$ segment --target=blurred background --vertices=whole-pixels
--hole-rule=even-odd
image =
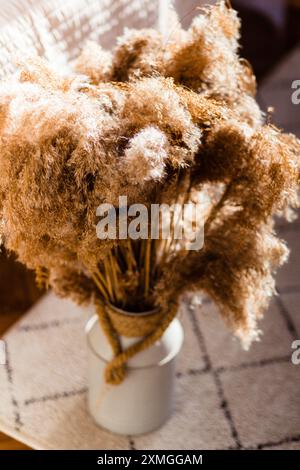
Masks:
[[[300,0],[232,0],[231,5],[237,10],[242,21],[241,51],[241,55],[251,62],[259,82],[267,74],[271,71],[274,66],[297,44],[300,38]],[[182,20],[183,26],[188,27],[192,20],[199,5],[212,4],[217,2],[214,1],[176,0],[176,7]]]

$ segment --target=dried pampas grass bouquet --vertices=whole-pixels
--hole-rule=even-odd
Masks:
[[[178,303],[183,294],[190,291],[207,294],[216,302],[225,321],[247,348],[258,336],[257,321],[263,314],[275,289],[274,276],[276,269],[287,259],[288,247],[274,232],[274,215],[291,219],[298,200],[300,142],[292,134],[285,134],[266,121],[255,100],[256,83],[250,65],[238,56],[240,22],[235,11],[222,1],[215,6],[204,9],[194,21],[188,31],[184,31],[174,17],[172,31],[167,39],[155,30],[127,30],[112,53],[102,49],[99,44],[89,43],[76,61],[74,74],[62,78],[42,59],[33,59],[22,64],[17,78],[0,84],[0,193],[1,235],[6,247],[17,253],[19,260],[37,272],[38,279],[50,285],[59,296],[71,297],[78,303],[95,303],[102,326],[110,340],[116,358],[107,368],[107,382],[118,383],[123,380],[128,358],[158,339],[175,316]],[[146,226],[147,236],[134,239],[122,236],[100,237],[96,229],[99,219],[98,206],[105,204],[116,209],[116,220],[121,220],[123,207],[119,207],[119,196],[125,198],[127,206],[141,204],[148,209],[155,205],[185,204],[201,200],[201,223],[204,228],[204,244],[198,249],[187,249],[186,240],[173,236],[179,224],[175,214],[171,216],[169,237],[151,237]],[[145,336],[137,346],[123,352],[118,337],[128,328],[119,317],[110,314],[111,306],[135,313],[132,327],[135,336]],[[139,322],[142,313],[154,309],[155,313],[146,326]]]

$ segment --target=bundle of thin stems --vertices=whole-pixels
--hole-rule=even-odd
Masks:
[[[132,239],[123,240],[109,252],[107,257],[101,262],[97,264],[96,268],[92,273],[92,277],[98,289],[98,293],[104,302],[108,303],[128,311],[135,312],[142,312],[151,310],[157,306],[154,291],[163,268],[166,263],[172,256],[176,250],[176,241],[174,237],[176,226],[179,222],[179,217],[172,211],[171,218],[170,235],[168,238],[132,240]]]
[[[190,201],[191,196],[190,173],[178,170],[173,178],[173,189],[169,203],[169,209],[167,214],[160,211],[158,215],[159,219],[154,221],[150,217],[147,228],[148,238],[119,240],[118,244],[114,246],[102,262],[97,263],[96,268],[91,273],[99,294],[103,301],[128,311],[135,312],[142,312],[151,310],[159,305],[155,296],[155,289],[165,266],[179,250],[183,249],[185,240],[176,237],[179,225],[183,223],[182,212],[176,210],[176,206],[182,207]],[[166,233],[164,223],[164,217],[168,217]],[[160,198],[161,194],[157,192],[153,198]],[[151,238],[151,234],[156,230],[155,238]]]

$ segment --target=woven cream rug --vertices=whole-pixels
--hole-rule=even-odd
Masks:
[[[300,397],[299,390],[300,366],[293,365],[290,360],[292,340],[297,333],[289,316],[289,322],[282,301],[274,303],[263,324],[265,335],[263,342],[254,346],[250,353],[241,352],[239,344],[233,340],[225,329],[212,304],[206,302],[199,312],[186,304],[181,307],[181,316],[185,329],[185,343],[178,362],[177,383],[177,400],[173,415],[163,428],[151,434],[133,438],[113,435],[95,426],[86,409],[86,350],[84,326],[90,312],[81,310],[70,302],[58,299],[50,292],[5,335],[7,363],[0,366],[0,430],[37,449],[217,449],[240,448],[300,448]]]

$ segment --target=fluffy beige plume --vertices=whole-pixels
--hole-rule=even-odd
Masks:
[[[125,158],[123,161],[126,168],[126,172],[132,182],[140,185],[142,182],[151,180],[158,181],[162,179],[165,173],[166,161],[168,157],[169,144],[166,135],[157,128],[149,126],[143,129],[131,139],[129,147],[125,151]]]

